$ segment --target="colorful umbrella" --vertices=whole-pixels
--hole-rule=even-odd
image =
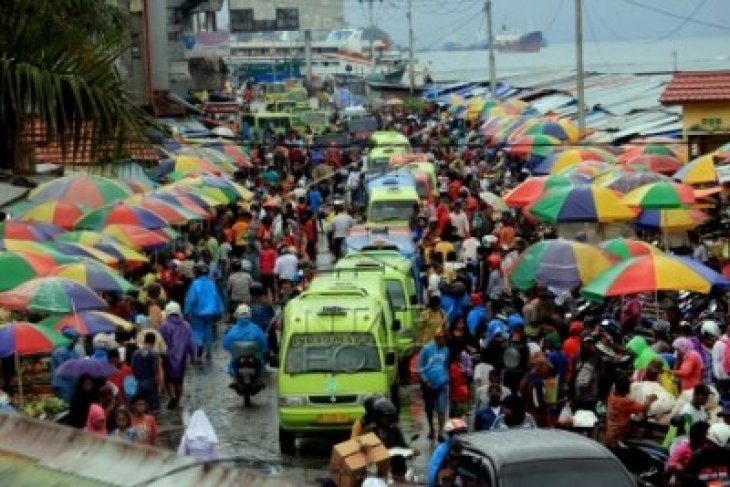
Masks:
[[[666,175],[671,175],[675,173],[681,168],[682,164],[676,157],[659,155],[643,155],[632,159],[625,163],[624,165],[627,169],[634,170],[647,170]]]
[[[167,202],[158,198],[150,197],[141,197],[134,196],[127,201],[132,205],[138,206],[153,212],[162,218],[171,225],[183,225],[191,221],[204,219],[201,216],[176,204]]]
[[[221,169],[217,167],[212,163],[199,156],[191,155],[178,155],[175,159],[174,170],[183,173],[192,173],[192,174],[204,172],[215,174],[221,174]]]
[[[689,257],[676,256],[674,257],[684,263],[698,273],[710,283],[712,287],[718,290],[725,291],[730,290],[730,278],[724,276],[713,269]]]
[[[85,310],[105,309],[107,305],[93,290],[73,280],[53,276],[32,279],[9,291],[0,293],[0,305],[11,310],[24,310],[55,313],[67,313]]]
[[[29,199],[35,202],[58,201],[91,207],[99,207],[125,198],[132,193],[127,187],[118,181],[106,177],[77,174],[53,180],[38,187],[30,192]]]
[[[111,292],[124,293],[137,289],[134,285],[125,279],[112,269],[101,264],[90,261],[82,262],[64,265],[53,270],[52,275],[70,279],[85,285],[97,292]]]
[[[669,177],[650,171],[644,171],[632,172],[620,171],[616,173],[613,172],[599,176],[595,181],[596,184],[618,191],[622,193],[627,193],[641,186],[660,181],[669,182]]]
[[[128,247],[138,250],[152,251],[164,248],[168,243],[170,239],[159,234],[141,227],[132,225],[122,225],[117,224],[104,227],[103,233],[109,235],[119,242]]]
[[[535,202],[542,194],[548,177],[545,176],[541,177],[530,177],[511,190],[502,197],[507,206],[515,208],[523,208]]]
[[[682,290],[704,293],[710,292],[711,283],[691,267],[680,260],[667,254],[655,253],[634,258],[618,263],[598,276],[584,287],[582,292],[586,297],[594,298],[629,295],[640,293],[662,291],[678,291]]]
[[[119,372],[118,370],[106,360],[101,360],[94,358],[82,358],[78,359],[71,359],[64,362],[54,371],[54,375],[58,377],[69,378],[77,378],[83,375],[87,375],[98,378],[103,378],[111,376]]]
[[[713,183],[717,182],[716,159],[720,159],[715,155],[711,154],[707,154],[694,159],[683,166],[671,177],[676,181],[689,185],[707,183]]]
[[[552,154],[562,144],[559,139],[546,135],[525,135],[510,141],[508,151],[515,157],[525,159],[529,159],[534,156],[546,158]]]
[[[546,135],[567,142],[576,142],[580,139],[577,127],[570,123],[547,122],[543,122],[529,126],[523,133],[523,135]]]
[[[150,195],[151,198],[154,198],[171,204],[180,206],[204,219],[209,219],[213,216],[205,209],[209,207],[202,202],[199,203],[190,197],[182,193],[168,193],[159,191]]]
[[[170,224],[162,217],[150,210],[122,202],[118,202],[113,204],[91,211],[78,220],[75,224],[75,228],[79,229],[94,230],[99,229],[112,224],[119,224],[134,225],[149,229],[160,229]]]
[[[46,223],[14,220],[8,220],[0,223],[0,239],[28,240],[36,242],[45,242],[64,232],[58,226]]]
[[[569,240],[559,239],[541,241],[527,248],[509,272],[509,279],[512,285],[520,289],[527,289],[537,284],[554,287],[560,289],[574,289],[590,281],[612,265],[611,261],[598,249],[590,245]]]
[[[670,145],[658,144],[650,144],[637,145],[633,146],[628,146],[627,150],[619,158],[619,162],[627,162],[637,157],[648,155],[654,155],[667,156],[676,158],[677,154],[672,149]]]
[[[38,204],[25,211],[20,215],[20,219],[24,221],[50,223],[67,230],[72,228],[75,221],[82,216],[83,212],[79,207],[73,204],[60,201],[48,201]]]
[[[630,206],[645,208],[679,208],[685,205],[694,203],[695,199],[694,193],[692,188],[688,186],[666,181],[660,181],[639,187],[626,194],[622,199],[623,203]]]
[[[248,167],[251,165],[248,157],[240,147],[231,143],[219,142],[221,143],[216,143],[206,144],[206,147],[222,152],[232,159],[238,167]]]
[[[508,206],[506,204],[502,198],[497,195],[487,191],[479,193],[480,199],[490,206],[494,210],[500,212],[505,212],[509,210]]]
[[[25,252],[0,252],[0,269],[2,269],[2,273],[0,273],[0,292],[10,290],[31,279],[48,275],[52,270],[58,266],[58,262],[50,254],[44,254]]]
[[[620,202],[620,198],[611,190],[595,186],[574,186],[572,187],[562,187],[550,190],[529,207],[529,212],[540,220],[551,223],[584,222],[598,222],[603,223],[610,222],[627,221],[635,218],[635,213],[627,206]]]
[[[118,243],[116,240],[109,236],[96,231],[80,230],[67,232],[55,238],[56,242],[60,242],[75,243],[90,246],[101,243],[110,244]]]
[[[555,174],[560,172],[565,169],[575,165],[584,161],[613,162],[613,159],[611,155],[602,151],[579,148],[570,148],[552,154],[534,168],[532,174]]]
[[[99,311],[81,311],[83,312],[61,315],[52,315],[40,322],[39,325],[50,327],[59,332],[67,328],[73,328],[81,334],[85,336],[100,333],[113,333],[119,330],[132,331],[135,326],[131,323],[110,313]]]
[[[11,322],[0,326],[0,357],[5,357],[15,354],[22,356],[45,353],[49,353],[59,346],[65,346],[69,344],[70,340],[51,328],[39,326],[26,322]]]
[[[157,194],[170,194],[176,197],[180,195],[185,197],[192,201],[199,206],[207,209],[211,209],[222,204],[220,201],[202,192],[201,188],[197,188],[182,186],[171,185]]]
[[[635,224],[641,228],[649,230],[656,230],[670,232],[686,231],[693,229],[706,221],[710,217],[699,210],[688,208],[667,208],[663,209],[643,209],[636,219]]]
[[[616,257],[620,260],[624,260],[638,256],[651,254],[661,252],[658,248],[644,241],[622,238],[614,238],[616,239],[607,240],[599,244],[599,248],[608,254]]]
[[[74,243],[56,241],[48,244],[54,249],[64,255],[85,259],[92,259],[108,266],[116,266],[119,262],[117,258],[103,251],[92,246]]]
[[[216,174],[226,173],[233,174],[237,169],[234,162],[225,154],[210,148],[202,147],[183,147],[178,153],[179,157],[190,156],[198,158],[214,166],[215,171],[211,171],[207,170],[199,171],[182,170],[177,168],[177,163],[175,166],[177,172],[185,172],[194,174],[200,172]]]
[[[205,176],[187,178],[176,184],[183,186],[198,187],[208,190],[218,190],[208,193],[215,198],[218,193],[225,195],[225,198],[232,202],[241,199],[248,201],[253,197],[253,193],[247,189],[232,181],[223,177],[209,176]]]

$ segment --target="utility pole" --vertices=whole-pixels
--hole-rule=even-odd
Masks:
[[[575,20],[576,42],[576,64],[577,76],[576,81],[577,87],[578,119],[578,126],[579,134],[581,138],[585,135],[585,114],[584,72],[583,49],[582,11],[582,0],[575,0]]]
[[[494,47],[493,20],[492,22],[492,0],[486,0],[485,8],[486,12],[489,49],[489,64],[490,86],[491,95],[493,99],[497,99],[496,65]]]
[[[407,0],[407,17],[408,25],[409,47],[409,77],[410,95],[413,96],[415,89],[415,69],[414,62],[415,64],[414,53],[414,37],[412,15],[412,0]]]
[[[673,71],[676,72],[678,71],[678,55],[676,50],[674,50],[672,51],[673,63]]]
[[[372,72],[374,73],[376,68],[375,45],[375,29],[374,6],[374,2],[378,0],[359,0],[361,4],[364,1],[368,3],[368,23],[371,35],[370,36],[370,55],[372,66]]]

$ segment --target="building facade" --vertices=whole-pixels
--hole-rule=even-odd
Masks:
[[[344,0],[269,0],[264,2],[260,0],[229,0],[230,20],[229,28],[232,34],[247,34],[277,31],[314,31],[331,30],[341,28],[345,25],[344,12]]]

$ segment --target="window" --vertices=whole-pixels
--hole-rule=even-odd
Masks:
[[[292,335],[285,359],[285,372],[291,374],[301,373],[354,372],[379,372],[381,368],[381,362],[375,338],[371,333],[363,332],[355,333],[309,333]]]
[[[405,293],[402,285],[400,281],[396,280],[386,280],[386,286],[388,295],[394,310],[399,311],[404,310],[407,306],[407,302]]]
[[[407,200],[395,201],[377,201],[372,203],[370,211],[369,222],[408,221],[409,216],[413,209],[413,207],[417,202]]]
[[[500,475],[506,487],[531,487],[535,485],[548,485],[552,487],[572,487],[584,484],[586,479],[590,477],[590,486],[595,487],[621,487],[634,485],[616,461],[608,459],[573,459],[527,462],[507,465]]]
[[[230,9],[230,16],[229,25],[231,33],[247,33],[254,32],[254,16],[253,9]]]
[[[277,26],[278,30],[299,30],[298,8],[276,8],[276,18]]]

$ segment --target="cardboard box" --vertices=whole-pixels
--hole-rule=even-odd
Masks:
[[[330,471],[331,477],[339,487],[359,487],[367,474],[368,466],[373,465],[377,471],[377,475],[381,477],[387,477],[389,465],[389,452],[375,434],[370,433],[338,444],[333,447],[330,464]]]

